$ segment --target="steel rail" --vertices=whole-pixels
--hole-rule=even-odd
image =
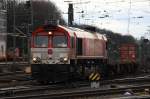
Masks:
[[[111,80],[101,81],[100,84],[101,86],[106,85],[110,85],[110,87],[113,83],[115,88],[116,86],[116,85],[120,83],[120,84],[125,83],[136,82],[134,83],[139,82],[146,82],[150,81],[150,79],[149,74],[148,76],[142,77],[133,78],[131,79],[132,78],[119,79]],[[66,86],[67,85],[61,84],[63,85],[59,84],[54,85],[40,86],[33,86],[33,87],[28,89],[18,90],[14,89],[14,91],[12,88],[11,92],[12,90],[15,94],[20,93],[25,93],[34,92],[34,93],[39,91],[41,90],[45,91],[46,90],[53,90],[61,88],[62,90],[62,88],[66,89]],[[72,86],[67,86],[67,87],[72,88],[72,87],[73,85],[73,88],[89,87],[90,86],[90,82],[77,82],[73,84],[72,85]],[[35,82],[34,80],[33,82],[29,80],[30,81],[20,82],[16,82],[16,83],[16,87],[20,85],[26,84],[28,86],[27,84],[32,84],[30,85],[37,84],[36,80]],[[12,86],[13,88],[15,85],[15,84],[11,84],[13,85],[9,86],[8,85],[8,89]],[[8,93],[6,92],[11,91],[9,90],[7,91],[6,89],[4,93]],[[54,86],[55,86],[55,88],[51,88]]]
[[[150,88],[150,84],[146,84],[148,85],[134,86],[129,86],[121,88],[113,88],[103,89],[97,88],[99,89],[93,89],[89,88],[87,89],[83,89],[81,90],[80,88],[75,90],[66,90],[62,92],[63,91],[52,92],[54,93],[50,92],[46,94],[35,94],[20,96],[6,97],[3,99],[51,99],[58,98],[56,99],[61,98],[75,97],[90,96],[95,96],[95,95],[99,96],[103,95],[118,94],[123,93],[128,89],[133,89],[131,90],[138,92],[136,91],[141,91],[145,88]]]

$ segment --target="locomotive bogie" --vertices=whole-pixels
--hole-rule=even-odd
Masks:
[[[33,64],[31,65],[32,69],[31,67],[32,71],[32,75],[37,81],[41,81],[52,82],[52,83],[56,82],[60,82],[69,81],[67,80],[71,79],[71,74],[70,70],[71,66],[67,64]]]

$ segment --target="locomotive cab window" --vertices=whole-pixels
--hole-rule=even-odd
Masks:
[[[61,35],[57,36],[54,36],[53,39],[53,47],[55,48],[59,47],[57,48],[62,47],[64,47],[62,48],[67,47],[67,37],[62,35],[60,36]]]
[[[48,47],[48,36],[41,36],[37,35],[36,37],[35,35],[34,42],[35,46],[38,47]]]

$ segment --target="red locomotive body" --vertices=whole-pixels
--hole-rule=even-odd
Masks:
[[[90,67],[94,66],[94,68],[97,68],[97,71],[101,70],[100,68],[106,64],[107,56],[106,48],[106,44],[107,40],[105,36],[98,33],[93,33],[83,30],[77,28],[60,26],[61,25],[45,25],[47,26],[42,26],[38,28],[32,33],[31,56],[31,62],[32,74],[35,79],[42,81],[63,81],[67,79],[68,79],[68,77],[77,73],[80,75],[84,75],[88,74],[86,70],[90,68],[91,68],[91,72],[93,68]]]

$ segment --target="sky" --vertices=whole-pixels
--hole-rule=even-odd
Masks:
[[[124,35],[131,35],[135,37],[136,38],[140,38],[141,36],[145,36],[145,38],[150,38],[150,0],[49,0],[55,3],[57,7],[61,10],[63,17],[67,22],[68,18],[68,14],[67,16],[68,8],[68,3],[70,3],[66,1],[71,1],[72,4],[73,2],[74,8],[74,22],[78,24],[84,24],[93,25],[98,27],[104,29],[110,30],[114,32],[123,34]],[[84,13],[81,13],[81,11],[84,11]]]

